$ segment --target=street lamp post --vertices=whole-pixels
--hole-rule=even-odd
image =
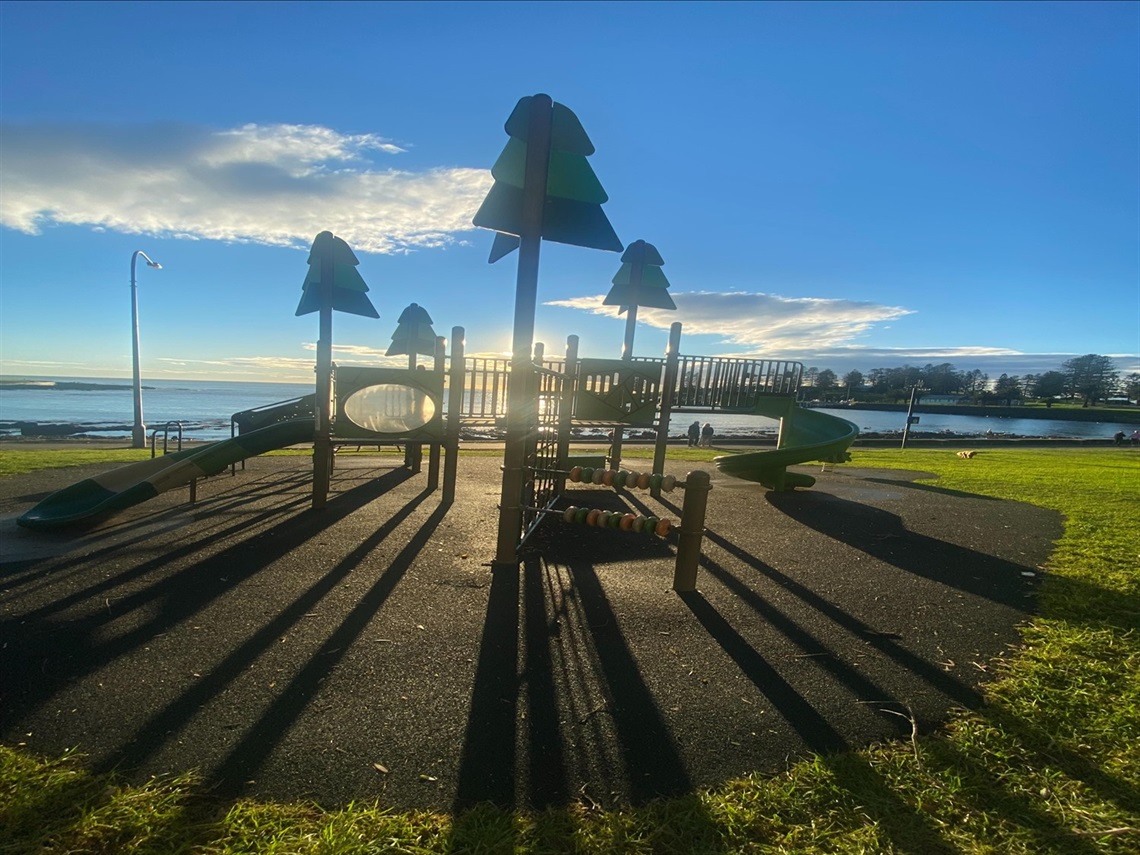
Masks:
[[[142,393],[139,348],[139,329],[136,272],[137,258],[141,255],[149,268],[161,269],[161,265],[153,261],[142,250],[136,250],[131,256],[130,273],[132,336],[133,393],[134,416],[132,430],[132,448],[146,448],[146,428],[143,422],[142,403]]]

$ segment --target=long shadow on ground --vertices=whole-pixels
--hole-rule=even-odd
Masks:
[[[2,698],[4,717],[20,718],[44,703],[64,687],[144,645],[208,607],[216,599],[324,531],[336,521],[351,514],[411,476],[406,470],[395,470],[342,494],[322,512],[302,512],[170,574],[166,568],[214,543],[224,542],[226,531],[195,539],[191,530],[190,539],[174,551],[166,551],[121,573],[115,573],[113,562],[105,565],[111,572],[106,578],[33,611],[0,621],[0,633],[8,645],[0,664],[0,684],[9,687]],[[126,627],[117,633],[106,632],[113,622]],[[140,587],[132,584],[153,575],[154,580]],[[248,517],[231,532],[252,525]],[[263,512],[267,518],[279,515],[279,509]],[[117,597],[112,593],[121,586],[125,591]],[[78,617],[69,614],[80,609]]]

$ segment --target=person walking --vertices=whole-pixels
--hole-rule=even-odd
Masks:
[[[699,443],[701,435],[701,426],[699,420],[692,422],[688,428],[688,447],[696,447]]]
[[[701,429],[700,438],[700,445],[703,447],[711,447],[711,441],[714,434],[714,430],[710,423],[706,422]]]

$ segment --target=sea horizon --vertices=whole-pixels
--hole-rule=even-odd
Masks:
[[[129,378],[58,375],[37,376],[0,374],[0,438],[21,435],[20,423],[83,426],[73,437],[118,438],[129,436],[133,417],[133,383]],[[313,383],[266,381],[170,379],[143,379],[143,416],[149,432],[167,426],[174,432],[180,427],[184,438],[209,441],[230,437],[232,414],[296,398],[315,392]],[[1120,429],[1129,434],[1136,426],[1113,422],[1048,421],[985,415],[963,416],[922,411],[910,434],[913,438],[992,436],[1039,438],[1109,438]],[[764,438],[775,436],[779,422],[764,417],[735,413],[674,413],[670,421],[670,434],[681,436],[692,419],[711,424],[717,437]],[[825,407],[816,409],[855,422],[863,435],[900,435],[905,425],[905,413],[886,411]],[[493,438],[496,432],[493,428],[464,429],[471,438]],[[89,387],[81,389],[57,389],[40,383],[78,383]],[[605,430],[585,428],[576,434],[588,438],[604,434]],[[28,388],[10,388],[22,381],[35,385]],[[629,427],[626,432],[635,435],[646,428]]]

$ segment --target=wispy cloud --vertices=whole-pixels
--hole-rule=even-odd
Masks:
[[[665,330],[675,322],[681,322],[687,334],[706,334],[720,337],[723,343],[761,349],[767,353],[785,353],[792,348],[801,348],[808,343],[815,350],[847,343],[878,325],[913,313],[910,309],[857,301],[814,298],[790,298],[766,293],[744,292],[704,292],[670,293],[677,307],[676,311],[639,307],[638,321]],[[603,315],[618,316],[618,308],[603,305],[604,294],[547,303]]]
[[[843,372],[856,369],[866,372],[874,368],[949,363],[959,370],[984,370],[996,376],[1001,373],[1020,374],[1057,370],[1066,361],[1082,354],[1067,353],[1028,353],[1004,347],[952,346],[877,347],[860,344],[859,340],[884,325],[914,312],[907,308],[859,301],[813,298],[790,298],[772,294],[737,291],[733,292],[671,292],[677,311],[638,308],[638,322],[665,330],[675,322],[682,322],[685,335],[705,334],[720,337],[721,343],[741,348],[736,352],[719,352],[720,356],[744,358],[779,358]],[[603,294],[546,303],[617,318],[619,308],[603,305]],[[1139,370],[1136,355],[1113,354],[1118,369],[1124,373]]]
[[[0,180],[0,225],[34,235],[50,224],[85,225],[128,233],[306,247],[318,231],[330,229],[361,251],[387,253],[454,243],[456,233],[472,229],[471,218],[491,184],[489,170],[466,168],[439,168],[416,172],[396,169],[377,160],[401,154],[404,148],[373,134],[343,134],[325,127],[301,125],[248,125],[223,131],[171,124],[129,127],[85,125],[24,125],[0,124],[5,169]]]

